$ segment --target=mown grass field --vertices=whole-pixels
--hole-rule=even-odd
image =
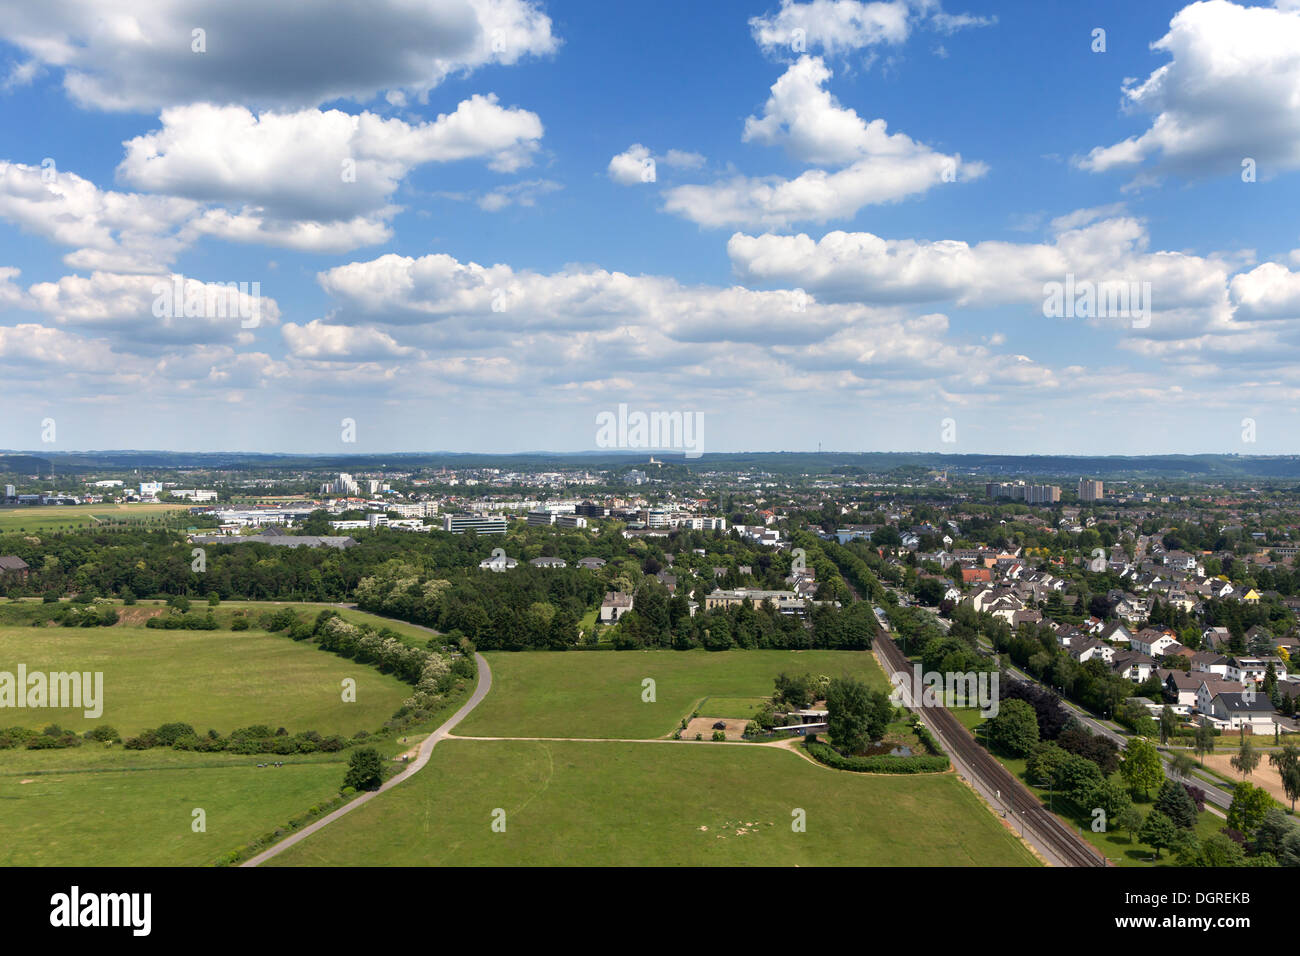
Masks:
[[[151,866],[208,865],[317,804],[335,797],[345,775],[347,754],[271,757],[184,753],[170,750],[131,751],[88,744],[79,748],[54,751],[0,750],[0,866]],[[193,809],[206,812],[206,832],[192,832]],[[256,763],[282,759],[286,766],[257,768]]]
[[[709,696],[698,708],[702,716],[741,719],[751,718],[762,703],[766,698],[760,697],[737,697]]]
[[[779,748],[670,742],[469,741],[452,739],[441,742],[421,773],[270,860],[270,865],[663,865],[801,865],[971,865],[994,866],[1036,865],[1031,855],[953,774],[899,777],[833,771]],[[793,811],[806,813],[806,832],[792,832]],[[493,812],[505,810],[505,832],[492,832]]]
[[[782,672],[858,676],[877,689],[889,691],[889,684],[870,651],[813,651],[735,650],[724,652],[655,650],[651,651],[553,652],[494,652],[485,655],[493,670],[494,690],[455,730],[461,736],[521,736],[638,739],[668,737],[705,697],[733,698],[771,696],[774,678]],[[654,680],[655,702],[642,701],[644,680]]]
[[[0,865],[208,865],[338,795],[350,752],[281,756],[186,752],[160,748],[138,752],[87,741],[80,747],[58,750],[0,749]],[[377,730],[410,694],[410,687],[372,669],[283,636],[259,631],[171,631],[123,625],[91,628],[34,627],[0,624],[0,670],[13,672],[20,661],[31,670],[102,670],[105,675],[105,710],[98,722],[67,710],[0,710],[0,727],[17,724],[40,728],[52,722],[80,731],[107,722],[127,737],[149,726],[177,720],[192,724],[202,734],[210,727],[223,733],[256,723],[327,734]],[[391,758],[417,743],[426,731],[416,727],[404,736],[372,740],[384,758]],[[436,726],[462,703],[469,689],[451,695],[428,725]],[[357,703],[343,704],[339,685],[345,675],[357,681]],[[422,647],[429,635],[409,625],[393,626]],[[270,609],[270,604],[223,605],[216,610],[223,622],[239,607]],[[381,625],[389,622],[357,611],[343,611],[346,618]],[[206,833],[191,830],[195,807],[206,812]],[[312,617],[325,605],[295,605],[303,616]],[[143,602],[125,610],[134,614],[162,608]],[[25,605],[3,605],[21,613]],[[256,766],[280,761],[284,767]]]
[[[25,726],[39,729],[53,722],[82,733],[99,723],[109,723],[125,736],[172,721],[190,723],[200,734],[211,728],[225,734],[239,727],[262,723],[296,732],[308,730],[349,736],[362,729],[373,731],[382,725],[409,695],[410,688],[393,677],[281,635],[251,629],[245,632],[164,630],[120,626],[88,628],[32,627],[0,627],[0,671],[16,673],[18,663],[25,664],[28,672],[86,671],[103,673],[103,714],[97,721],[85,717],[81,709],[0,709],[0,726]],[[341,681],[350,677],[356,681],[356,702],[343,703]]]
[[[12,532],[23,531],[31,533],[123,521],[132,522],[159,519],[171,513],[186,513],[189,505],[153,504],[95,504],[91,505],[72,505],[26,506],[0,509],[0,532]]]

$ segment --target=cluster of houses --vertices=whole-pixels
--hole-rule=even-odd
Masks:
[[[490,557],[480,562],[479,569],[495,572],[504,572],[518,567],[519,561],[505,554],[503,549],[495,549]],[[537,557],[528,562],[532,567],[548,569],[564,569],[569,565],[564,559],[556,557]],[[584,557],[576,562],[576,567],[591,570],[597,570],[605,566],[606,560],[596,557]]]
[[[1281,718],[1262,688],[1270,667],[1282,697],[1300,698],[1300,678],[1288,673],[1287,658],[1273,652],[1282,646],[1289,654],[1300,649],[1300,638],[1275,638],[1260,626],[1246,634],[1247,647],[1268,649],[1269,653],[1249,657],[1226,654],[1230,635],[1225,627],[1208,627],[1202,632],[1202,651],[1183,646],[1171,629],[1139,626],[1149,618],[1155,598],[1194,613],[1206,599],[1235,597],[1247,603],[1257,602],[1261,596],[1250,589],[1238,594],[1228,580],[1204,576],[1204,567],[1194,554],[1164,550],[1155,537],[1137,540],[1136,553],[1147,556],[1132,561],[1121,548],[1093,558],[1090,570],[1116,572],[1132,590],[1115,589],[1106,594],[1111,610],[1108,621],[1091,615],[1080,625],[1058,623],[1044,617],[1041,610],[1056,593],[1062,606],[1074,607],[1078,597],[1064,593],[1066,580],[1047,571],[1030,569],[1018,550],[960,549],[932,556],[947,568],[959,563],[964,590],[945,577],[943,598],[1004,620],[1014,629],[1025,623],[1050,628],[1062,649],[1079,664],[1098,658],[1112,673],[1140,684],[1155,675],[1166,687],[1166,698],[1177,713],[1225,729],[1270,732]],[[1166,667],[1174,658],[1182,658],[1182,667]]]

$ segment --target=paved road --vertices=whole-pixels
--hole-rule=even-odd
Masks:
[[[490,668],[485,658],[476,652],[475,657],[478,670],[477,685],[469,700],[421,744],[416,760],[410,763],[406,769],[386,782],[377,790],[366,793],[241,864],[245,867],[254,867],[275,856],[379,795],[408,779],[424,767],[437,743],[450,736],[450,731],[484,699],[491,687],[492,680]]]

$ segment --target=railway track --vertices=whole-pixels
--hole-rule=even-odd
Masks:
[[[1039,842],[1050,849],[1066,866],[1099,867],[1109,865],[1104,857],[1055,815],[1041,805],[1040,800],[1002,765],[978,744],[956,718],[944,707],[914,707],[944,746],[970,770],[990,792],[999,792],[1004,800],[1009,800],[1011,811],[1020,815],[1024,830],[1032,831]],[[875,645],[891,671],[909,673],[912,667],[890,636],[882,633],[876,638]]]

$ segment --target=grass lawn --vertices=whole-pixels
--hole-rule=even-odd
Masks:
[[[283,824],[313,805],[335,797],[345,775],[347,754],[271,757],[181,753],[169,750],[135,751],[88,746],[62,751],[0,751],[0,866],[151,866],[206,865]],[[191,829],[195,807],[206,813],[206,832],[196,833]],[[284,760],[283,768],[256,768],[257,762]]]
[[[366,665],[358,664],[280,635],[254,630],[239,632],[146,629],[120,626],[89,628],[38,628],[0,627],[0,671],[15,673],[20,662],[29,671],[87,671],[103,673],[103,713],[99,721],[85,718],[81,709],[8,709],[0,712],[0,723],[40,728],[53,723],[81,732],[106,721],[126,737],[173,720],[189,723],[201,734],[211,727],[223,733],[259,722],[294,732],[314,730],[324,734],[342,733],[349,736],[362,729],[374,731],[388,719],[410,693],[409,686]],[[349,677],[356,680],[356,703],[343,703],[340,681]]]
[[[274,858],[271,865],[900,865],[1036,865],[1031,855],[953,774],[913,777],[865,775],[829,770],[779,748],[685,743],[469,741],[450,739],[439,744],[428,766],[418,775]],[[791,832],[794,809],[806,812],[806,833]],[[494,833],[490,825],[496,808],[505,810],[506,831]],[[604,653],[551,656],[612,657]]]
[[[494,690],[455,731],[462,736],[578,737],[639,739],[669,736],[705,697],[757,697],[773,692],[773,680],[780,672],[859,676],[876,689],[889,691],[888,681],[869,651],[816,651],[732,650],[724,652],[655,650],[651,651],[547,652],[493,652],[485,655],[493,671]],[[642,701],[644,679],[654,680],[655,702]]]
[[[113,521],[131,522],[164,517],[170,513],[186,513],[190,505],[146,504],[95,504],[97,505],[29,506],[0,509],[0,533],[23,531],[30,533],[65,528],[83,527]]]
[[[762,703],[771,698],[761,697],[735,697],[709,696],[699,707],[699,711],[702,716],[737,719],[751,718]]]

